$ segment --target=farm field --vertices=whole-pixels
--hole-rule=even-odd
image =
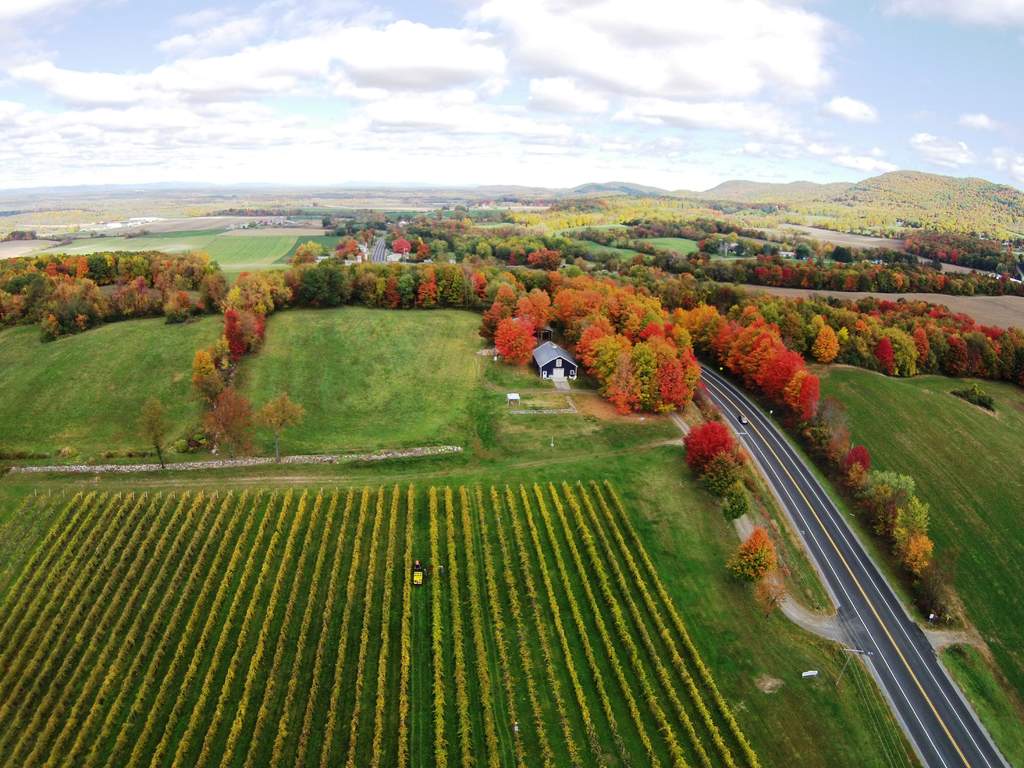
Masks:
[[[409,489],[316,492],[296,490],[166,494],[80,494],[60,503],[59,522],[9,595],[0,638],[0,759],[7,764],[162,765],[308,764],[353,765],[464,764],[471,756],[488,765],[646,764],[651,765],[757,765],[761,764],[686,630],[685,623],[638,541],[612,486],[585,485]],[[422,589],[409,584],[413,559],[435,564]],[[55,675],[67,683],[61,687],[41,683]]]
[[[355,307],[320,310],[293,310],[270,317],[265,345],[242,369],[241,389],[253,402],[261,403],[284,391],[305,407],[309,418],[286,438],[289,452],[314,452],[462,442],[469,428],[469,404],[477,383],[478,315],[465,311],[396,312]],[[259,447],[272,452],[272,442]]]
[[[698,248],[697,242],[686,238],[664,237],[662,238],[646,238],[642,240],[656,247],[672,251],[682,255],[686,255],[697,252]]]
[[[622,260],[629,260],[637,256],[639,252],[629,249],[618,248],[597,243],[587,240],[575,240],[574,242],[584,247],[589,254],[602,258],[616,258]]]
[[[0,331],[0,436],[0,450],[54,455],[66,446],[85,459],[107,452],[145,449],[136,424],[141,404],[149,397],[158,397],[165,406],[175,440],[200,413],[191,393],[190,373],[193,354],[197,348],[214,343],[222,328],[218,317],[204,317],[183,325],[168,325],[161,319],[135,320],[104,325],[85,333],[46,343],[40,341],[38,327],[21,326]]]
[[[749,285],[744,287],[749,293],[766,293],[787,297],[802,297],[819,296],[853,301],[868,297],[873,297],[894,302],[903,299],[910,301],[924,301],[947,306],[952,312],[968,314],[980,323],[1000,327],[1013,327],[1024,328],[1024,297],[1012,296],[958,296],[930,293],[901,293],[857,292]]]
[[[531,453],[466,463],[438,460],[301,468],[261,468],[251,473],[198,473],[185,478],[112,476],[90,484],[87,491],[117,493],[178,492],[187,480],[212,493],[242,492],[283,483],[384,487],[415,485],[418,509],[425,508],[428,487],[439,482],[451,487],[483,488],[487,504],[490,486],[523,485],[532,493],[533,483],[589,482],[610,480],[622,498],[625,511],[698,648],[764,766],[795,762],[803,766],[875,766],[912,765],[907,748],[871,681],[856,662],[848,667],[838,689],[835,682],[846,660],[836,646],[808,635],[777,614],[766,617],[747,587],[730,578],[722,564],[737,544],[735,534],[709,495],[679,473],[683,461],[679,446],[633,447],[621,451],[539,450],[534,443]],[[65,479],[26,478],[13,475],[0,480],[0,576],[30,571],[29,557],[56,514],[39,508],[79,491],[83,484]],[[429,561],[429,541],[418,536],[415,556]],[[800,670],[821,669],[820,679],[801,680]],[[567,632],[572,632],[571,615],[562,607]],[[515,589],[525,601],[525,586],[519,580]],[[349,650],[352,665],[358,655],[351,640]],[[596,571],[591,573],[592,583],[600,600]],[[361,613],[356,609],[350,621],[354,628]],[[344,580],[350,563],[347,559],[339,578]],[[0,580],[0,603],[5,599],[4,582]],[[504,531],[513,537],[506,514]],[[429,664],[419,652],[412,658]],[[611,564],[603,559],[602,566],[611,573]],[[571,569],[570,552],[562,550]],[[547,565],[555,575],[557,563]],[[569,692],[569,708],[576,704]],[[527,722],[519,716],[523,733]],[[615,679],[605,677],[610,689]]]
[[[1024,687],[1024,605],[1019,597],[1024,591],[1024,572],[1018,567],[1024,555],[1024,541],[1020,534],[1020,501],[1024,491],[1019,459],[1024,453],[1024,393],[1013,385],[985,381],[978,384],[996,399],[995,415],[948,393],[963,381],[934,376],[922,376],[907,380],[893,379],[862,370],[835,367],[822,370],[822,394],[838,397],[848,408],[853,439],[870,447],[874,467],[906,472],[916,478],[918,495],[931,505],[930,528],[938,552],[955,560],[954,581],[970,619],[990,647],[1000,673],[1017,702],[1017,712],[1005,714],[1019,723]]]
[[[297,237],[284,254],[278,258],[278,262],[289,262],[296,251],[301,245],[307,242],[314,242],[320,244],[330,252],[333,252],[342,238],[338,236],[328,235],[323,235],[321,230],[317,231],[322,234],[310,235],[304,235]]]
[[[210,231],[176,232],[135,237],[109,237],[81,239],[68,246],[47,249],[48,252],[82,255],[102,251],[134,251],[155,250],[170,253],[179,253],[198,250],[206,251],[212,259],[218,262],[230,281],[242,271],[277,268],[277,262],[290,252],[298,239],[297,235],[280,233],[272,235],[241,234],[238,230],[228,232],[214,230]]]

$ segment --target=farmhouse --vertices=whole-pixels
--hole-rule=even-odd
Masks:
[[[551,341],[547,341],[535,348],[533,355],[533,360],[542,378],[549,379],[576,378],[578,365],[574,357],[566,350]]]

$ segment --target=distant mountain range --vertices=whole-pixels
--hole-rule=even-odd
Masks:
[[[905,226],[926,227],[983,233],[1001,237],[1024,235],[1024,192],[1008,185],[994,183],[980,178],[962,178],[912,171],[897,171],[855,182],[817,183],[804,180],[780,184],[731,179],[705,191],[666,190],[624,182],[582,185],[567,191],[568,195],[592,196],[609,195],[627,195],[639,197],[670,196],[719,203],[778,206],[784,214],[799,214],[836,228],[849,231],[894,231]]]

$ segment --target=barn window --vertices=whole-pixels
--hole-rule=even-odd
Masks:
[[[562,362],[563,362],[561,358],[560,358],[556,360],[556,366],[557,368],[561,368],[562,366]]]

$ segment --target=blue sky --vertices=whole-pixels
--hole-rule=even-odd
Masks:
[[[574,185],[588,181],[627,180],[675,189],[703,189],[733,177],[767,181],[855,180],[898,168],[983,177],[1024,187],[1024,105],[1020,97],[1024,51],[1024,0],[879,0],[873,3],[830,0],[470,0],[370,3],[324,0],[133,2],[126,0],[1,0],[0,5],[0,187],[175,181],[305,184],[365,183]]]

